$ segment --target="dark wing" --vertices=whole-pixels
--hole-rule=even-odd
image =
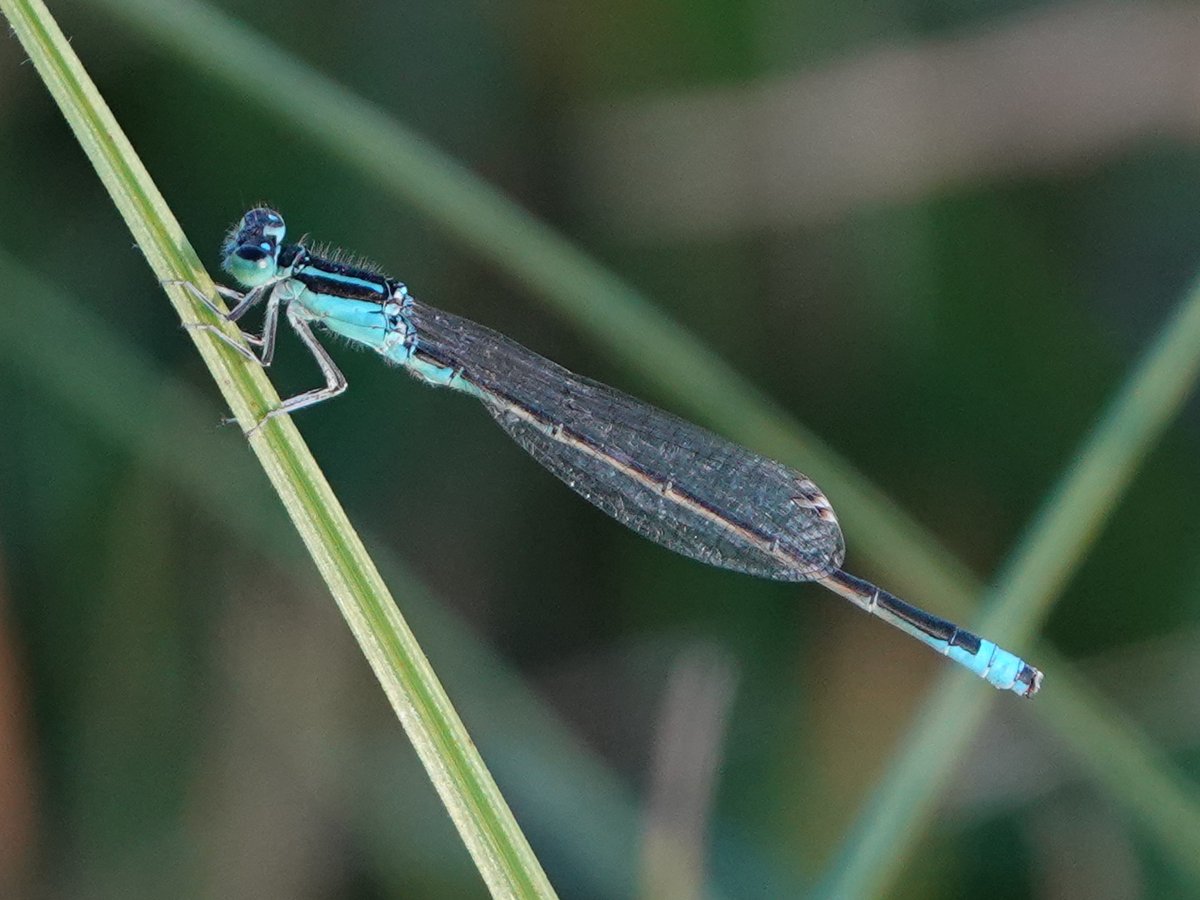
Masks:
[[[777,580],[802,581],[817,579],[840,567],[845,552],[841,532],[827,499],[809,479],[797,471],[737,445],[713,433],[605,385],[574,374],[493,330],[414,301],[410,317],[417,334],[416,352],[441,365],[452,367],[475,390],[499,425],[544,466],[580,495],[640,534],[675,551],[708,564]]]

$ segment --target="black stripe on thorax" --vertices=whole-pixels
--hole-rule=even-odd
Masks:
[[[351,300],[385,302],[392,296],[397,284],[382,274],[361,268],[311,256],[300,261],[292,276],[310,291]]]

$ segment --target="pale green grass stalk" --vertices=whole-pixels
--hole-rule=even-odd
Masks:
[[[38,303],[0,303],[0,364],[11,366],[67,416],[87,424],[93,433],[155,472],[182,498],[216,523],[233,544],[255,550],[271,566],[301,584],[312,579],[303,548],[290,536],[290,526],[271,501],[270,488],[255,474],[253,464],[229,434],[213,428],[220,415],[216,403],[157,364],[81,302],[31,273],[0,249],[0,283],[11,297],[38,297]],[[455,694],[456,706],[471,723],[473,736],[485,748],[520,748],[492,761],[507,774],[507,795],[558,862],[558,869],[601,898],[634,895],[640,819],[633,792],[520,676],[446,604],[435,598],[381,537],[362,535],[388,584],[404,598],[405,614]],[[800,892],[768,859],[752,852],[742,840],[737,859],[724,858],[723,871],[768,881],[790,897]],[[363,829],[380,855],[395,853],[386,843],[390,829]],[[69,330],[46,330],[44,309],[50,308],[73,325]],[[372,803],[391,804],[382,792],[365,784],[358,793]],[[362,777],[387,783],[393,776],[385,763]],[[396,810],[369,816],[376,821],[404,822],[404,812]],[[716,899],[711,886],[705,896]]]
[[[681,327],[661,314],[643,296],[386,113],[328,80],[257,34],[210,7],[187,0],[91,0],[163,48],[244,94],[247,81],[256,87],[251,97],[296,129],[306,131],[377,187],[423,211],[432,222],[526,285],[586,337],[684,411],[689,411],[727,434],[809,473],[834,500],[853,553],[868,554],[898,592],[941,614],[961,619],[982,586],[967,568],[865,478]],[[1124,805],[1182,866],[1200,857],[1200,803],[1191,784],[1123,715],[1102,699],[1076,687],[1084,683],[1046,643],[1026,652],[1034,627],[1054,593],[1037,598],[1035,613],[1024,613],[1019,628],[1005,630],[1010,646],[1047,672],[1046,689],[1025,709],[1037,715],[1074,753],[1092,777]],[[1099,521],[1089,524],[1082,540],[1089,541],[1098,531]],[[1061,569],[1053,591],[1060,589],[1069,571]]]
[[[1192,391],[1200,368],[1200,286],[1196,284],[1124,382],[988,590],[981,628],[1002,643],[1041,620],[1131,481],[1140,464]],[[915,845],[954,763],[972,736],[995,695],[971,690],[967,681],[947,673],[942,676],[852,830],[823,884],[822,896],[863,898],[882,895]],[[1078,730],[1077,740],[1096,741],[1115,774],[1138,780],[1120,790],[1120,796],[1140,813],[1183,872],[1200,884],[1200,858],[1192,834],[1197,827],[1195,788],[1176,784],[1179,795],[1145,783],[1138,765],[1130,772],[1127,745],[1111,752],[1106,725],[1120,730],[1120,719],[1094,721],[1078,714],[1080,706],[1051,700],[1047,705],[1060,717],[1061,734]],[[1051,673],[1044,690],[1048,700],[1058,688]],[[1145,739],[1137,749],[1152,759],[1157,753]],[[1070,685],[1076,696],[1086,696],[1080,685]]]
[[[409,736],[493,896],[512,897],[551,897],[553,891],[446,695],[344,513],[290,420],[275,420],[252,434],[251,444]],[[187,279],[212,292],[212,285],[172,214],[51,16],[40,0],[0,0],[2,9],[103,182],[158,279]],[[260,367],[247,363],[204,332],[192,331],[193,339],[244,430],[279,400]],[[183,322],[204,320],[204,310],[180,288],[168,291]]]

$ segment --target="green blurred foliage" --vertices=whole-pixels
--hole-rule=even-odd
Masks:
[[[632,239],[586,218],[571,176],[571,123],[597,104],[732,85],[830,64],[883,42],[942,36],[1036,4],[878,2],[855,4],[656,0],[610,4],[433,2],[330,4],[300,1],[224,5],[230,13],[418,130],[600,257],[824,438],[982,574],[996,567],[1128,367],[1184,289],[1195,268],[1200,154],[1194,142],[1152,136],[1053,173],[957,186],[909,201],[861,206],[829,220],[711,240],[667,234]],[[234,545],[222,520],[44,388],[37,371],[0,362],[0,608],[17,702],[0,751],[11,758],[14,843],[0,886],[46,896],[479,896],[483,888],[311,568],[282,569],[259,547]],[[421,388],[368,354],[335,350],[353,386],[344,399],[301,415],[300,426],[355,519],[379,536],[638,792],[645,786],[663,680],[677,651],[698,639],[724,647],[740,668],[713,817],[712,880],[726,896],[778,896],[819,873],[939,661],[814,589],[756,582],[678,559],[616,526],[526,459],[469,401]],[[269,199],[296,229],[370,257],[428,301],[496,327],[564,364],[639,393],[639,387],[509,282],[283,123],[262,117],[252,80],[236,95],[80,4],[60,4],[63,26],[192,238],[214,257],[222,233],[249,203]],[[214,436],[238,448],[194,352],[45,91],[12,41],[0,45],[0,248],[105,320],[165,378],[184,379],[209,401]],[[1199,484],[1194,407],[1151,458],[1059,606],[1047,635],[1070,657],[1097,665],[1141,642],[1185,638],[1196,630]],[[985,883],[991,896],[1029,896],[1062,877],[1043,841],[1064,802],[1122,824],[1063,761],[1050,761],[1048,787],[979,806],[951,803],[902,890],[904,896],[959,896],[964,884]],[[566,825],[515,809],[564,897],[632,890],[636,861],[605,879],[584,871],[556,846]],[[283,394],[311,386],[317,374],[298,348],[285,343],[272,375]],[[1128,838],[1139,884],[1150,894],[1179,888],[1154,852]],[[0,303],[44,306],[46,330],[69,331],[73,320],[43,299],[0,287]],[[483,745],[499,776],[522,772],[521,747]],[[994,733],[1025,741],[1030,724],[998,708]],[[1101,847],[1078,866],[1110,864]],[[1186,740],[1195,773],[1195,720]],[[80,379],[82,398],[104,386]]]

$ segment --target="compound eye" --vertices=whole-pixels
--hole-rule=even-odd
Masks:
[[[255,263],[259,263],[271,256],[272,246],[264,242],[258,245],[245,245],[238,247],[235,251],[235,255],[246,262]]]
[[[222,267],[242,285],[251,288],[267,283],[277,275],[277,255],[280,249],[275,242],[268,240],[259,240],[235,245],[227,248]]]

